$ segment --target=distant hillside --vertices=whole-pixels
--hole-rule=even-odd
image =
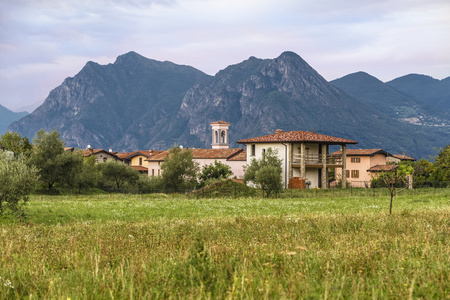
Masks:
[[[8,126],[15,121],[19,120],[25,116],[28,115],[28,112],[13,112],[10,110],[1,105],[0,106],[0,134],[4,134],[7,130]]]
[[[149,149],[156,146],[155,141],[163,141],[162,148],[169,147],[180,132],[184,132],[186,128],[182,122],[178,122],[176,117],[184,95],[188,89],[207,78],[207,74],[188,66],[183,66],[168,62],[161,62],[145,58],[134,52],[131,52],[118,57],[114,64],[100,65],[94,62],[88,62],[85,66],[75,77],[66,79],[63,84],[51,91],[45,102],[30,115],[11,125],[10,129],[21,133],[29,137],[33,137],[39,129],[52,130],[56,128],[61,134],[67,145],[84,148],[88,145],[98,148],[110,148],[121,150]]]
[[[386,84],[404,93],[421,101],[423,106],[434,110],[444,112],[450,119],[450,76],[442,80],[438,80],[426,75],[411,74],[392,80]]]
[[[422,75],[408,75],[387,83],[384,83],[372,76],[363,72],[357,72],[329,82],[340,88],[349,94],[355,97],[363,100],[372,106],[377,108],[404,123],[409,123],[426,128],[436,132],[445,132],[450,134],[450,110],[448,107],[450,104],[450,78],[442,81],[436,80],[431,77]]]
[[[364,72],[357,72],[329,82],[338,87],[347,93],[366,102],[371,106],[375,107],[394,118],[400,118],[415,117],[418,115],[420,108],[418,101],[409,96],[402,93],[372,76]]]
[[[416,114],[418,100],[397,91],[367,74],[363,73],[351,76],[359,80],[358,86],[365,83],[364,94],[358,95],[353,91],[330,84],[298,55],[292,52],[285,52],[275,59],[260,59],[252,57],[240,63],[229,66],[214,76],[209,76],[189,66],[182,66],[169,62],[161,62],[145,58],[133,52],[122,55],[112,64],[105,65],[89,62],[75,77],[66,79],[62,85],[52,90],[43,104],[30,115],[11,125],[10,129],[32,138],[39,129],[51,130],[57,128],[68,146],[84,148],[89,144],[96,148],[111,148],[117,151],[127,151],[141,149],[165,150],[176,143],[191,147],[211,147],[210,122],[221,120],[230,122],[230,142],[234,147],[237,140],[272,133],[275,129],[294,130],[314,130],[319,133],[356,140],[361,148],[380,148],[393,153],[405,152],[419,158],[436,154],[436,147],[443,147],[450,138],[450,133],[408,123],[398,116],[397,111],[402,117]],[[378,96],[382,94],[382,102]]]

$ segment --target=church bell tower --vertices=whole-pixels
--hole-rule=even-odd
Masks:
[[[228,129],[231,124],[227,122],[223,121],[219,121],[211,123],[210,124],[212,128],[212,149],[228,149],[229,147],[229,140]]]

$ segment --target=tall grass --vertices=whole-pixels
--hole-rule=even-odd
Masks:
[[[112,195],[81,197],[35,197],[29,202],[28,221],[3,220],[0,229],[0,298],[51,299],[156,299],[165,298],[188,299],[208,298],[229,299],[266,298],[345,299],[349,298],[408,299],[450,299],[450,209],[448,191],[433,194],[405,195],[395,199],[393,216],[388,216],[388,198],[359,197],[271,199],[211,199],[195,200],[163,195],[128,196]]]

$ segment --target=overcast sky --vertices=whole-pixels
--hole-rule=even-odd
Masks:
[[[118,55],[134,51],[148,58],[192,66],[212,75],[231,64],[236,64],[252,56],[260,58],[274,58],[287,50],[296,52],[326,79],[331,80],[359,71],[364,71],[383,81],[387,81],[411,73],[426,74],[440,80],[450,76],[450,1],[445,0],[221,0],[5,0],[0,0],[0,104],[10,109],[19,110],[30,105],[34,108],[43,102],[51,90],[61,84],[65,78],[75,76],[89,60],[104,64],[113,63]]]

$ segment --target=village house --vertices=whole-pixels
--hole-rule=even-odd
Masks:
[[[83,157],[87,157],[94,156],[97,163],[100,163],[105,162],[111,160],[124,161],[123,159],[117,156],[117,152],[115,152],[111,151],[113,150],[107,151],[103,149],[95,149],[91,147],[88,146],[88,149],[82,150],[81,149]]]
[[[314,131],[286,131],[278,129],[274,134],[246,139],[237,142],[241,144],[246,144],[247,148],[247,163],[254,159],[260,159],[269,147],[277,151],[279,157],[282,161],[282,177],[285,188],[304,188],[308,186],[312,188],[328,188],[328,168],[342,169],[344,174],[346,174],[346,153],[348,144],[357,144],[356,141],[315,133]],[[343,150],[343,160],[329,155],[329,145],[340,145]],[[343,182],[345,186],[345,179]]]
[[[147,174],[148,172],[148,159],[162,152],[163,151],[155,151],[151,149],[151,150],[146,151],[146,150],[137,151],[126,153],[117,153],[116,155],[124,161],[132,168],[138,172]]]
[[[202,168],[207,165],[212,164],[217,161],[229,166],[233,174],[231,176],[240,179],[244,178],[244,168],[246,164],[246,151],[241,148],[229,148],[229,135],[228,130],[230,123],[222,121],[210,123],[212,130],[212,149],[185,149],[182,151],[191,151],[193,158],[199,165]],[[170,150],[166,150],[148,159],[148,176],[161,176],[161,166]]]
[[[346,161],[347,168],[345,176],[351,187],[370,187],[371,180],[375,177],[377,177],[380,172],[393,170],[399,166],[394,165],[402,160],[401,159],[381,149],[350,149],[352,150],[347,150]],[[337,152],[330,154],[338,159],[342,159],[342,151],[336,151]],[[342,178],[342,174],[341,170],[336,170],[336,178]],[[405,157],[405,160],[416,160],[410,157]]]
[[[412,162],[416,161],[416,159],[411,157],[411,155],[405,155],[405,153],[401,153],[403,154],[393,154],[393,155],[386,158],[386,161],[389,163],[393,163],[397,164],[403,161],[407,161]]]

